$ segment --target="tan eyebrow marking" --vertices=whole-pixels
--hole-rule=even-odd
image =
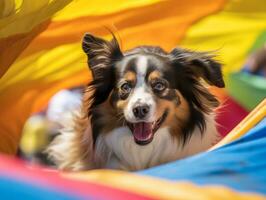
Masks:
[[[155,70],[156,71],[151,72],[148,78],[149,81],[156,79],[161,78],[161,73],[159,71]]]
[[[136,74],[134,72],[130,71],[129,71],[127,72],[126,72],[124,76],[125,80],[135,82],[136,80]]]

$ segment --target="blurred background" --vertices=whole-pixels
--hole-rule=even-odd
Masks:
[[[260,102],[266,97],[266,5],[265,0],[165,0],[99,0],[95,1],[85,0],[0,0],[0,139],[0,152],[12,155],[17,155],[33,162],[51,165],[42,151],[58,133],[63,123],[68,123],[73,117],[72,113],[79,109],[84,86],[92,79],[86,63],[86,57],[81,48],[81,40],[84,33],[89,32],[107,39],[112,37],[107,29],[111,29],[118,38],[123,51],[139,45],[153,45],[160,46],[168,51],[177,46],[200,51],[216,51],[218,60],[223,63],[223,71],[226,84],[226,89],[209,88],[213,93],[217,95],[223,105],[217,112],[218,129],[223,137],[227,134]]]

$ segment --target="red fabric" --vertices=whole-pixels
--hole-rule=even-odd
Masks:
[[[223,137],[227,135],[235,126],[247,116],[248,112],[247,110],[246,110],[234,100],[230,97],[228,96],[224,102],[219,110],[217,111],[218,113],[216,120],[217,122],[217,127],[219,132]]]
[[[130,192],[101,185],[96,183],[80,181],[73,180],[61,177],[57,171],[48,171],[43,168],[36,166],[27,166],[27,164],[17,159],[14,159],[6,156],[0,155],[0,176],[8,177],[12,179],[18,180],[40,186],[41,187],[52,188],[60,192],[64,192],[70,194],[85,197],[91,197],[99,199],[118,200],[136,200],[134,199],[143,200],[151,199],[151,198]]]

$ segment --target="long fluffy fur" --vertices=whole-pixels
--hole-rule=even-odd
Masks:
[[[96,168],[93,161],[93,143],[91,127],[90,121],[87,113],[89,108],[91,104],[91,95],[93,91],[90,88],[85,91],[81,108],[79,112],[73,113],[74,117],[73,123],[69,124],[65,124],[63,129],[61,130],[61,134],[54,139],[47,149],[46,152],[51,160],[55,162],[56,166],[60,169],[66,170],[77,171],[88,169]]]
[[[137,170],[146,168],[188,156],[207,149],[217,142],[219,138],[215,125],[215,116],[213,110],[220,104],[217,100],[203,85],[200,79],[202,78],[210,84],[219,87],[224,87],[219,63],[212,59],[212,56],[206,53],[198,53],[178,48],[175,48],[172,52],[168,53],[158,47],[153,47],[145,46],[139,47],[125,53],[125,55],[132,55],[140,53],[150,54],[158,56],[171,62],[176,69],[181,74],[180,81],[176,83],[176,86],[183,96],[182,102],[187,102],[187,107],[189,120],[180,120],[180,126],[173,130],[163,129],[166,133],[164,134],[156,134],[153,143],[143,146],[139,146],[131,139],[127,139],[133,136],[128,128],[123,128],[123,123],[119,122],[115,117],[117,113],[111,113],[110,108],[108,112],[103,104],[110,98],[119,98],[111,93],[115,86],[115,81],[114,65],[123,55],[115,38],[109,42],[91,35],[85,35],[83,45],[83,49],[88,56],[88,63],[92,72],[93,80],[87,88],[84,95],[83,104],[79,113],[75,118],[73,124],[67,125],[60,135],[55,139],[47,150],[50,157],[60,169],[74,171],[98,168],[111,168],[129,170]],[[104,124],[108,122],[103,115],[108,115],[107,119],[113,127],[107,130],[103,130]],[[153,159],[149,160],[149,155],[153,155]],[[172,146],[166,143],[173,142]],[[179,136],[173,139],[173,135]]]

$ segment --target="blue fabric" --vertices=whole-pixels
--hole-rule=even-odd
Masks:
[[[17,199],[26,200],[60,200],[78,200],[85,199],[84,197],[79,196],[70,194],[70,193],[56,191],[56,189],[47,188],[42,186],[38,186],[28,183],[25,181],[14,180],[9,177],[6,177],[0,176],[0,199],[7,200],[19,200]],[[89,199],[89,198],[86,197],[86,199]]]
[[[245,65],[244,68],[243,67],[241,71],[245,73],[252,74],[263,77],[265,76],[265,71],[264,73],[263,69],[259,69],[261,70],[255,72],[251,72],[250,67],[247,65]]]
[[[138,172],[138,174],[147,175],[164,179],[176,181],[190,181],[194,183],[202,185],[213,184],[218,184],[230,187],[240,191],[261,193],[262,194],[266,194],[266,117],[263,120],[241,138],[231,143],[209,152],[204,152],[188,158],[177,161]]]

